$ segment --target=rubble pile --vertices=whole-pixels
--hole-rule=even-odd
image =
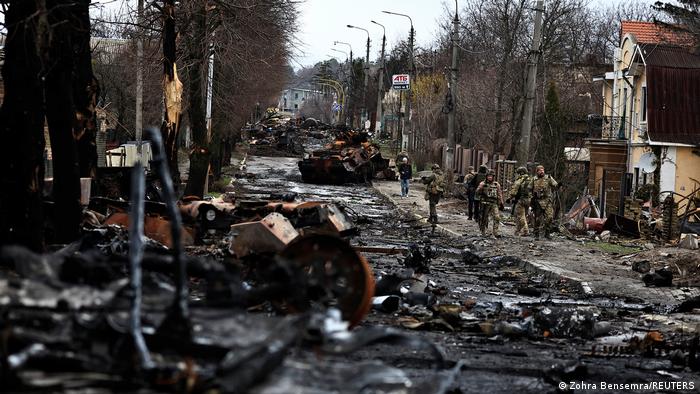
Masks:
[[[242,129],[243,138],[249,142],[252,153],[267,156],[287,156],[296,157],[304,153],[305,147],[311,145],[322,145],[329,137],[328,131],[332,126],[312,118],[304,119],[292,119],[273,112],[268,114],[266,118],[254,124],[248,125]]]
[[[104,388],[119,391],[245,392],[255,387],[275,393],[305,387],[314,392],[333,383],[324,375],[311,376],[303,382],[295,380],[302,365],[353,374],[362,390],[378,387],[406,392],[445,392],[460,368],[446,368],[441,350],[432,343],[385,328],[348,329],[358,324],[369,310],[375,282],[367,261],[340,236],[354,233],[354,226],[338,207],[325,203],[284,201],[236,202],[188,200],[176,202],[158,136],[154,136],[157,174],[163,202],[145,201],[146,177],[140,163],[133,169],[128,202],[101,198],[95,201],[111,211],[102,222],[86,227],[83,238],[50,254],[37,255],[22,247],[6,247],[0,250],[0,322],[3,334],[0,356],[0,377],[4,390],[98,390]],[[423,380],[407,377],[401,370],[376,362],[370,364],[324,363],[303,353],[314,347],[316,354],[342,355],[379,342],[419,349],[440,368]],[[183,254],[189,238],[199,239],[201,233],[227,228],[231,253],[219,259]],[[280,379],[265,380],[273,373]]]

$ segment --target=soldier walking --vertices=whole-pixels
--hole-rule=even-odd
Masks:
[[[438,164],[432,164],[432,174],[422,180],[426,187],[425,199],[429,201],[429,214],[428,223],[437,224],[438,220],[436,206],[444,192],[444,175]]]
[[[515,235],[525,236],[529,235],[527,219],[527,213],[530,205],[531,193],[531,180],[526,168],[521,166],[516,171],[518,176],[511,188],[510,193],[510,198],[514,203],[514,217],[516,225]]]
[[[499,232],[500,216],[498,211],[504,209],[502,190],[500,184],[495,181],[495,173],[491,169],[486,175],[485,180],[480,183],[476,190],[476,195],[480,197],[480,213],[479,226],[482,236],[486,236],[486,230],[490,220],[492,223],[494,237],[500,237]]]
[[[558,184],[550,175],[546,174],[543,166],[539,165],[536,169],[536,176],[531,180],[532,200],[532,206],[534,213],[535,220],[534,227],[534,232],[535,238],[537,241],[542,233],[547,239],[551,239],[550,231],[553,219],[553,197],[554,191],[558,188]]]
[[[480,196],[476,192],[477,187],[479,186],[481,182],[485,180],[487,173],[488,169],[485,165],[481,165],[478,171],[475,176],[473,176],[469,182],[468,188],[470,188],[474,191],[473,194],[473,216],[469,215],[471,220],[472,216],[474,220],[479,221],[480,219]]]

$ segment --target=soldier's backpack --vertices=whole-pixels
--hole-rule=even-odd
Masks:
[[[438,194],[442,195],[444,193],[445,187],[445,178],[444,174],[435,174],[434,178],[429,186],[430,193],[434,194]]]

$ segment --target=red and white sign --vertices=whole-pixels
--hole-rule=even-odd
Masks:
[[[402,90],[409,90],[410,88],[410,78],[409,74],[396,74],[392,76],[392,87],[393,89]]]

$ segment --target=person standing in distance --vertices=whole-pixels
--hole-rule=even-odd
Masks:
[[[408,157],[403,157],[402,161],[399,166],[398,170],[399,174],[401,189],[401,197],[404,198],[408,196],[409,192],[410,181],[412,177],[412,166],[408,162]]]

